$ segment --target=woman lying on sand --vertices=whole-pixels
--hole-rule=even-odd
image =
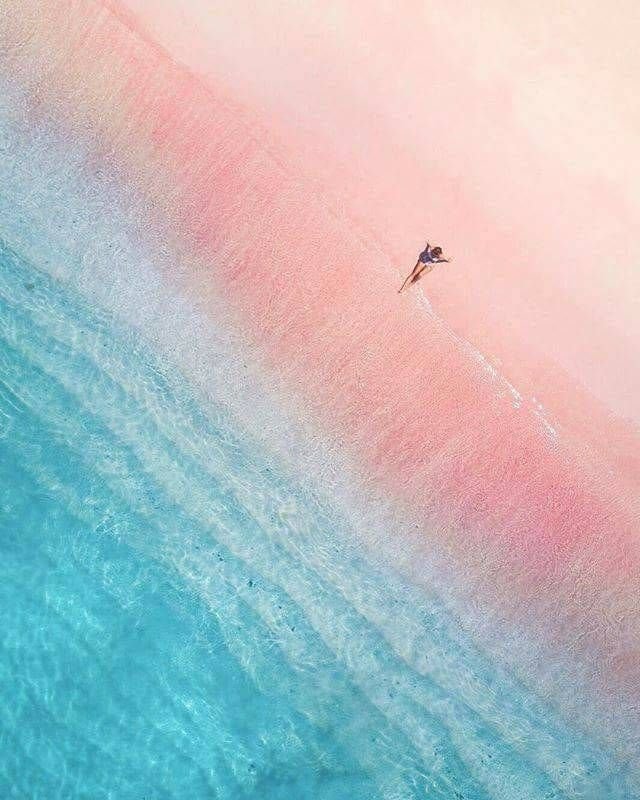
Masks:
[[[411,285],[419,280],[425,272],[430,272],[436,263],[449,262],[449,260],[441,257],[442,253],[442,248],[438,246],[431,248],[428,242],[425,248],[420,254],[417,262],[410,275],[407,277],[399,290],[400,294],[407,284]]]

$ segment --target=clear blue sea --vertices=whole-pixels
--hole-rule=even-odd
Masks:
[[[139,336],[24,260],[5,244],[0,245],[0,634],[0,798],[195,798],[323,798],[488,800],[492,798],[630,798],[624,774],[584,738],[569,730],[513,680],[488,663],[436,601],[414,595],[395,575],[378,571],[351,546],[338,513],[280,475],[276,465],[241,442],[223,413],[204,413],[179,375],[167,372]]]

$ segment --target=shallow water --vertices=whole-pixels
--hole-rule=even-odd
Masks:
[[[484,657],[434,597],[425,597],[363,557],[338,509],[326,507],[311,490],[292,484],[274,462],[239,436],[224,411],[211,405],[204,411],[179,375],[169,375],[139,336],[4,246],[0,247],[0,432],[3,658],[0,664],[0,791],[3,797],[440,798],[630,798],[624,771]]]

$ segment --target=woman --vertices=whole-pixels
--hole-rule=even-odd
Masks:
[[[420,253],[419,258],[412,272],[406,279],[399,290],[399,294],[403,290],[408,283],[411,285],[419,280],[425,272],[431,271],[436,263],[446,262],[449,263],[448,259],[442,258],[442,248],[438,246],[431,248],[427,242],[425,249]]]

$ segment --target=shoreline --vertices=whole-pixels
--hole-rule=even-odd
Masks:
[[[295,395],[314,426],[349,455],[368,484],[391,494],[424,522],[419,539],[426,550],[432,545],[455,557],[460,577],[480,592],[475,599],[508,625],[528,618],[557,649],[570,646],[600,675],[631,701],[640,663],[631,645],[638,640],[637,623],[628,619],[640,567],[637,537],[638,508],[632,480],[635,461],[613,472],[605,448],[609,433],[601,414],[597,439],[584,443],[581,432],[592,418],[588,402],[559,416],[557,435],[550,435],[532,402],[519,405],[508,385],[492,375],[479,352],[461,344],[449,321],[425,310],[414,295],[397,299],[398,258],[381,250],[371,258],[366,239],[339,200],[329,208],[310,188],[304,175],[290,170],[286,149],[269,137],[268,126],[222,92],[218,96],[185,69],[165,60],[106,13],[94,20],[95,3],[77,0],[61,4],[12,61],[19,69],[34,126],[53,116],[71,139],[85,139],[89,155],[81,163],[84,176],[111,164],[116,180],[134,188],[153,236],[164,232],[166,255],[158,276],[215,322],[215,314],[225,302],[262,368]],[[46,58],[51,49],[62,54],[52,72]],[[609,674],[612,638],[616,643],[616,673]],[[85,10],[87,18],[65,19],[65,10]],[[585,421],[573,424],[570,413]]]

